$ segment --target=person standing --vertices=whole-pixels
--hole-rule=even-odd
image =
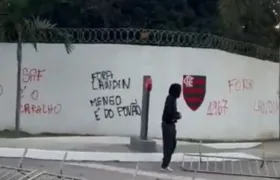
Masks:
[[[161,166],[161,170],[163,171],[167,171],[171,172],[173,171],[169,166],[170,163],[174,152],[175,151],[177,142],[176,137],[177,132],[176,131],[176,126],[177,120],[181,119],[181,115],[182,114],[177,111],[177,107],[176,100],[180,97],[181,91],[181,85],[175,83],[171,85],[169,89],[169,93],[166,99],[163,112],[162,119],[162,128],[163,148],[163,158]]]

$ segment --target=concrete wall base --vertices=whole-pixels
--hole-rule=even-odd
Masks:
[[[138,137],[131,137],[130,140],[130,148],[136,151],[143,152],[157,152],[157,148],[156,143],[154,140],[147,139],[149,140],[143,140]]]

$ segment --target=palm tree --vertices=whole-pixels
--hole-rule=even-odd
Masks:
[[[0,5],[0,11],[2,15],[0,18],[0,24],[2,29],[5,34],[10,37],[14,37],[14,39],[17,43],[17,78],[16,101],[15,124],[16,135],[20,136],[20,118],[21,96],[21,81],[22,59],[22,47],[23,43],[31,43],[37,52],[37,42],[40,42],[41,37],[46,37],[50,33],[55,34],[64,43],[66,50],[68,54],[72,51],[74,47],[71,43],[70,36],[65,32],[55,27],[56,25],[51,23],[49,20],[42,20],[38,17],[35,18],[40,12],[46,9],[47,5],[50,5],[51,0],[1,0]]]

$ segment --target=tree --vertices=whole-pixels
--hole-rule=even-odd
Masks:
[[[52,7],[47,13],[41,11],[40,16],[57,23],[60,27],[73,28],[141,28],[167,30],[173,30],[211,33],[237,40],[243,41],[270,47],[276,47],[280,40],[279,35],[274,26],[280,23],[280,0],[188,0],[178,0],[174,1],[170,0],[84,0],[57,0]]]
[[[220,0],[219,5],[219,6],[221,21],[225,30],[232,34],[236,34],[241,33],[242,29],[241,17],[246,13],[246,0]]]
[[[17,135],[20,135],[20,118],[21,96],[21,81],[22,59],[22,44],[27,42],[31,43],[37,52],[37,44],[41,36],[47,36],[48,32],[55,33],[63,42],[65,46],[66,50],[68,54],[72,51],[74,47],[71,43],[71,39],[68,34],[55,28],[56,25],[51,23],[48,19],[42,20],[36,16],[40,13],[50,10],[52,5],[53,0],[2,0],[0,3],[0,11],[3,15],[0,22],[2,30],[9,35],[16,38],[17,48],[16,55],[17,53],[17,80],[16,101],[15,124],[15,128]]]
[[[279,38],[279,34],[275,28],[275,27],[279,22],[279,0],[256,0],[258,1],[250,0],[220,0],[219,4],[220,18],[223,25],[224,30],[224,34],[232,38],[244,41],[255,43],[269,47],[276,48],[278,45]]]

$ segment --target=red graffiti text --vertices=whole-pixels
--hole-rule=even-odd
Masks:
[[[44,74],[44,72],[47,70],[43,69],[29,68],[23,68],[22,71],[22,81],[25,83],[37,82],[41,80],[43,78]]]
[[[31,90],[28,90],[27,86],[24,86],[21,90],[21,98],[24,98],[26,93],[31,99],[35,101],[38,100],[39,96],[39,90],[35,89]]]
[[[207,114],[207,115],[212,116],[218,116],[225,115],[227,111],[228,107],[227,104],[228,106],[228,101],[223,99],[224,100],[211,101],[208,107]]]
[[[228,81],[229,88],[229,92],[233,92],[244,91],[253,90],[253,84],[254,86],[253,82],[254,83],[252,79],[232,79]]]
[[[25,114],[29,114],[48,115],[52,115],[52,114],[56,115],[60,113],[62,109],[62,108],[61,104],[32,104],[26,103],[21,105],[21,113]]]
[[[261,113],[262,114],[278,114],[279,112],[279,101],[277,100],[258,100],[254,102],[254,111],[257,112]]]

